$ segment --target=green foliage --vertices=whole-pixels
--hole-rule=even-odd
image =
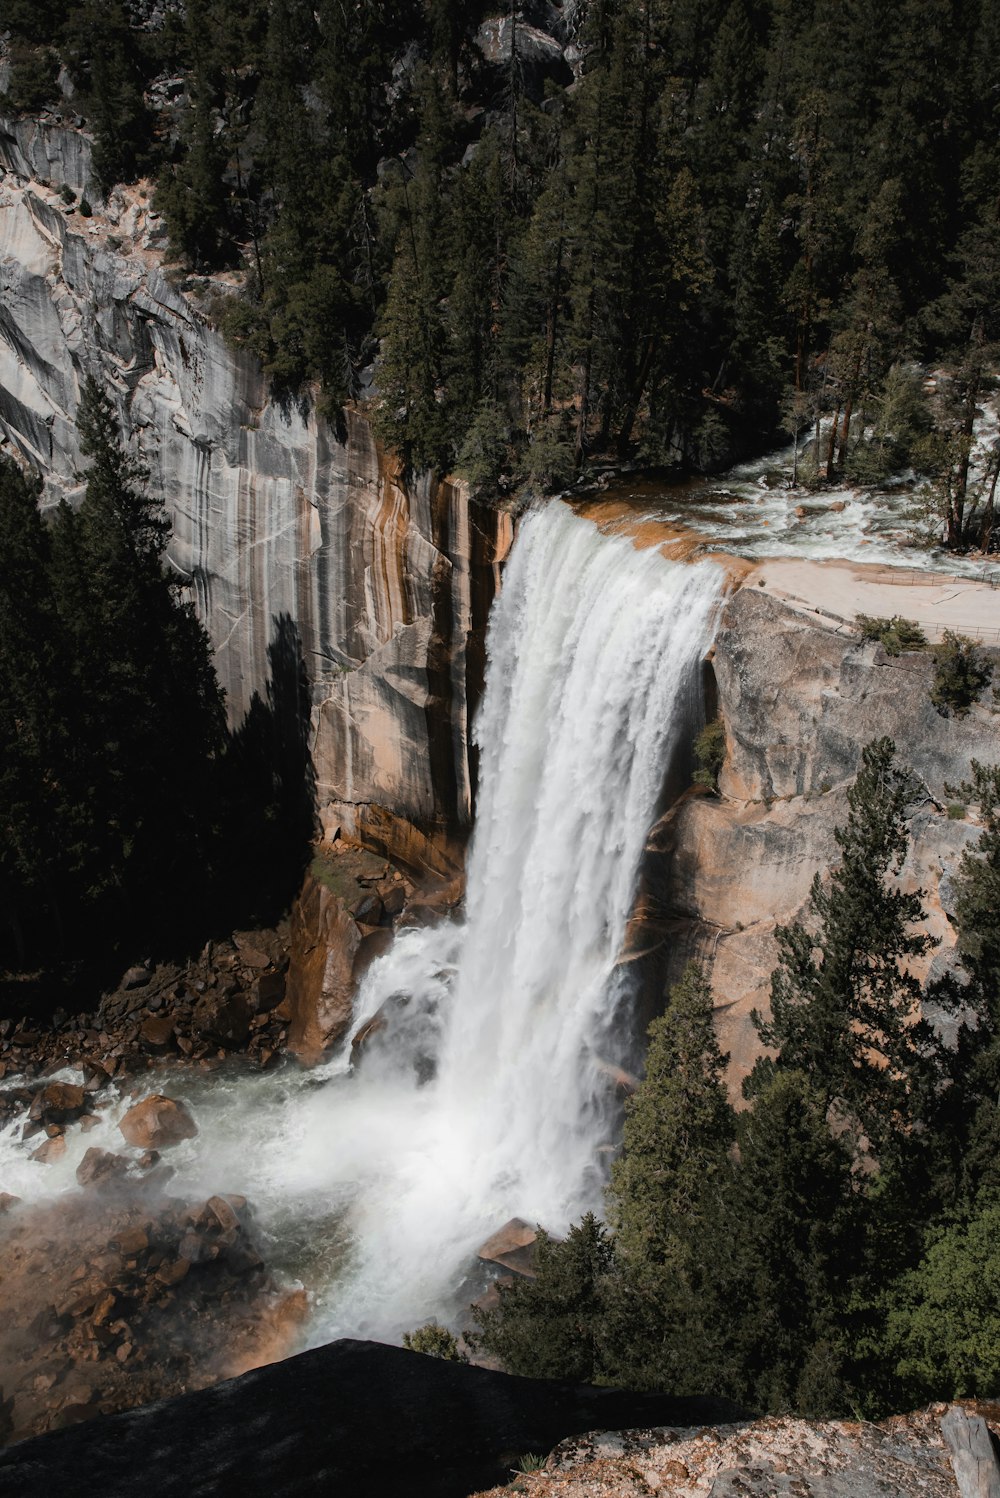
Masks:
[[[133,182],[147,164],[153,125],[144,100],[146,65],[141,38],[131,24],[122,0],[84,0],[70,12],[62,36],[65,59],[75,83],[81,92],[88,122],[94,133],[94,173],[106,194],[117,182]]]
[[[24,962],[32,933],[32,917],[59,869],[59,850],[52,834],[61,802],[61,773],[65,764],[66,744],[61,716],[59,675],[62,664],[56,610],[50,578],[51,545],[38,508],[39,485],[28,477],[7,457],[0,458],[0,834],[0,903],[18,959]]]
[[[848,476],[856,483],[874,487],[910,466],[925,470],[930,462],[933,466],[932,449],[927,440],[931,430],[932,416],[921,373],[911,366],[892,364],[881,388],[868,402],[876,404],[877,410],[870,432],[865,432],[852,451],[847,466]]]
[[[886,1355],[895,1360],[895,1370],[903,1386],[907,1403],[960,1398],[995,1398],[1000,1391],[1000,1204],[993,1202],[964,1221],[934,1231],[921,1262],[903,1277],[893,1293],[886,1328]]]
[[[55,52],[46,47],[34,47],[15,44],[11,47],[10,60],[11,70],[6,94],[2,96],[6,107],[17,113],[35,114],[51,106],[62,97],[58,83],[59,59]]]
[[[976,807],[983,830],[974,850],[963,853],[956,882],[956,915],[959,931],[959,944],[965,963],[986,992],[996,994],[997,1016],[1000,1020],[1000,765],[986,766],[973,759],[971,780],[959,788]]]
[[[994,30],[976,5],[947,18],[935,0],[919,0],[889,28],[863,3],[833,21],[830,6],[649,4],[620,0],[581,11],[579,77],[555,56],[541,79],[518,46],[524,18],[511,12],[511,56],[485,66],[471,42],[483,10],[442,0],[342,4],[339,0],[190,0],[155,26],[120,0],[8,0],[13,107],[33,111],[55,101],[55,63],[66,63],[95,140],[101,188],[153,171],[174,258],[202,272],[242,264],[244,309],[228,308],[223,326],[287,393],[309,387],[334,415],[377,378],[371,401],[382,438],[410,464],[464,465],[488,491],[497,473],[542,490],[568,484],[592,455],[638,456],[650,465],[709,469],[789,428],[812,433],[798,474],[819,485],[840,472],[866,485],[909,467],[925,477],[936,530],[952,548],[996,547],[994,486],[969,463],[976,412],[990,388],[1000,342],[1000,254],[994,191],[998,168]],[[148,109],[153,80],[181,75],[185,93],[154,121]],[[950,369],[932,399],[923,387],[915,358]]]
[[[621,1154],[613,1169],[608,1203],[619,1273],[607,1296],[605,1361],[613,1381],[629,1386],[695,1392],[705,1369],[721,1359],[718,1310],[705,1269],[705,1242],[711,1237],[732,1179],[731,1148],[737,1125],[726,1095],[724,1071],[728,1058],[721,1054],[714,1032],[711,990],[701,970],[692,963],[671,991],[667,1012],[651,1024],[644,1081],[627,1106]]]
[[[950,803],[947,807],[947,815],[950,820],[964,820],[967,814],[967,809],[965,805],[961,803]]]
[[[912,776],[895,765],[893,741],[883,737],[864,746],[861,769],[848,795],[849,813],[846,826],[835,831],[842,859],[826,886],[817,874],[811,889],[809,926],[798,922],[776,930],[781,963],[772,976],[770,1020],[754,1011],[753,1020],[764,1044],[779,1052],[778,1065],[804,1072],[826,1104],[837,1103],[867,1136],[876,1154],[898,1147],[912,1120],[911,1078],[921,1054],[932,1044],[926,1025],[916,1019],[921,987],[908,966],[928,949],[929,939],[912,929],[922,917],[922,892],[901,890],[897,880],[908,850],[907,814],[918,793]],[[749,1080],[751,1093],[773,1075],[772,1063],[759,1062]]]
[[[697,767],[693,775],[693,783],[711,790],[717,790],[719,774],[724,763],[726,750],[725,725],[721,718],[716,718],[705,725],[694,742],[694,755]]]
[[[531,1377],[545,1377],[592,1383],[602,1378],[601,1331],[606,1289],[613,1262],[612,1246],[606,1231],[593,1214],[587,1214],[562,1243],[540,1231],[536,1243],[535,1278],[497,1284],[499,1303],[493,1310],[473,1309],[479,1326],[476,1345],[501,1360],[507,1371]]]
[[[539,1453],[525,1453],[518,1460],[517,1467],[518,1471],[525,1474],[544,1471],[547,1457]]]
[[[403,1346],[411,1351],[449,1361],[464,1363],[468,1361],[466,1354],[460,1350],[456,1336],[434,1320],[419,1328],[403,1334]]]
[[[672,988],[667,1012],[651,1023],[643,1084],[627,1105],[621,1156],[614,1166],[610,1191],[611,1220],[616,1230],[616,1243],[625,1255],[667,1265],[687,1242],[714,1181],[728,1169],[728,1150],[735,1133],[735,1121],[725,1093],[724,1072],[728,1059],[720,1053],[713,1026],[711,989],[699,967],[690,963],[679,983]]]
[[[930,695],[941,716],[965,717],[991,681],[993,673],[992,663],[984,659],[975,640],[945,629],[941,643],[934,647],[935,673]]]
[[[818,1419],[843,1410],[848,1402],[846,1307],[858,1261],[859,1196],[852,1169],[853,1159],[846,1137],[830,1133],[825,1100],[802,1073],[782,1068],[757,1095],[751,1108],[740,1115],[738,1139],[740,1164],[726,1214],[720,1225],[733,1241],[716,1289],[736,1311],[731,1320],[732,1353],[740,1393],[752,1406],[775,1412],[793,1410]],[[713,1252],[727,1253],[722,1236],[709,1242]]]
[[[880,642],[888,655],[897,657],[904,651],[921,649],[927,642],[925,634],[919,625],[898,615],[887,618],[858,614],[855,618],[855,623],[861,634],[863,640]]]
[[[509,467],[511,447],[509,425],[496,405],[485,400],[479,407],[467,432],[457,456],[457,469],[468,482],[474,493],[497,499],[503,475]]]

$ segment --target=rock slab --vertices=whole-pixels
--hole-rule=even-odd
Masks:
[[[345,1340],[319,1348],[199,1392],[24,1442],[0,1456],[0,1498],[21,1498],[28,1492],[60,1494],[60,1498],[134,1498],[266,1498],[378,1494],[378,1498],[464,1498],[477,1488],[508,1479],[520,1455],[547,1452],[560,1438],[594,1428],[657,1421],[691,1425],[740,1417],[733,1406],[724,1400],[675,1399],[520,1378],[448,1362],[378,1344]]]

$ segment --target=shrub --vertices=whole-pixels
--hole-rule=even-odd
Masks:
[[[447,1329],[436,1322],[432,1321],[417,1329],[403,1334],[403,1346],[409,1350],[448,1361],[467,1362],[467,1356],[460,1350],[456,1337]]]
[[[993,670],[992,664],[983,658],[975,641],[946,629],[941,643],[934,647],[935,674],[930,696],[939,713],[944,716],[964,717],[992,678]]]
[[[964,804],[958,803],[950,803],[947,808],[947,815],[950,820],[963,820],[966,815],[966,808]]]
[[[92,216],[92,206],[87,198],[81,197],[79,204],[79,210],[82,216],[86,218]]]
[[[713,791],[718,789],[718,777],[725,759],[725,727],[721,718],[716,718],[705,725],[694,742],[694,755],[698,766],[693,776],[693,783]]]
[[[889,656],[898,656],[904,651],[922,648],[927,642],[924,632],[917,623],[897,615],[887,618],[857,614],[855,622],[864,640],[879,641]]]

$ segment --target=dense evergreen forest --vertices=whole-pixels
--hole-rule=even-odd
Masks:
[[[41,1014],[113,977],[138,953],[178,955],[237,923],[277,918],[297,892],[315,825],[308,739],[310,702],[298,644],[289,620],[279,627],[270,652],[271,680],[239,729],[229,732],[207,635],[163,562],[170,527],[142,469],[125,448],[109,398],[91,382],[84,390],[78,423],[87,465],[85,498],[76,512],[63,502],[49,522],[38,509],[38,487],[11,459],[0,457],[0,801],[4,834],[0,844],[0,976],[0,1015],[32,1005],[35,973]]]
[[[645,1079],[628,1106],[622,1150],[610,1182],[607,1228],[590,1215],[562,1243],[541,1236],[536,1278],[501,1285],[497,1309],[480,1312],[480,1343],[512,1372],[692,1393],[712,1390],[764,1411],[875,1416],[954,1396],[995,1397],[1000,1388],[1000,1169],[1000,768],[975,765],[963,793],[978,804],[983,834],[955,871],[960,967],[922,990],[909,968],[930,943],[918,930],[923,894],[902,892],[897,879],[909,845],[908,817],[920,789],[886,738],[867,745],[838,838],[841,862],[827,883],[816,877],[807,920],[778,930],[780,960],[772,978],[771,1017],[754,1021],[771,1054],[759,1060],[745,1085],[747,1106],[736,1113],[727,1097],[708,984],[694,965],[674,989],[667,1014],[652,1023]],[[917,1015],[924,1009],[953,1022],[933,1028]]]
[[[1000,14],[987,0],[907,0],[888,13],[869,0],[607,0],[508,8],[446,0],[196,0],[154,8],[121,0],[8,0],[14,68],[7,102],[28,112],[60,103],[59,64],[94,135],[101,187],[151,173],[177,265],[195,273],[240,269],[243,289],[214,308],[232,339],[257,351],[278,389],[316,388],[333,417],[351,400],[370,402],[381,436],[415,466],[457,467],[487,494],[565,484],[594,457],[627,457],[651,466],[712,468],[793,429],[816,431],[810,461],[814,480],[843,473],[865,484],[910,463],[933,479],[933,502],[949,546],[992,545],[995,474],[970,492],[969,453],[976,410],[988,387],[1000,337]],[[912,361],[945,365],[953,376],[930,404]]]

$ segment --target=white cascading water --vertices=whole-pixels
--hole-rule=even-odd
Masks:
[[[717,565],[673,563],[623,537],[609,537],[557,501],[524,518],[489,625],[486,691],[474,734],[480,750],[480,788],[463,920],[403,931],[361,984],[354,1035],[381,1011],[386,1026],[365,1043],[356,1072],[350,1075],[351,1044],[318,1073],[226,1081],[216,1075],[190,1096],[201,1132],[170,1155],[178,1173],[171,1192],[245,1191],[275,1254],[315,1292],[314,1342],[345,1334],[391,1338],[433,1316],[447,1320],[470,1298],[465,1276],[483,1239],[514,1215],[558,1232],[602,1201],[602,1146],[611,1143],[615,1106],[607,1075],[625,983],[617,970],[646,834],[657,812],[666,768],[700,694],[700,664],[712,635],[724,579]],[[66,1153],[67,1184],[80,1152]]]

